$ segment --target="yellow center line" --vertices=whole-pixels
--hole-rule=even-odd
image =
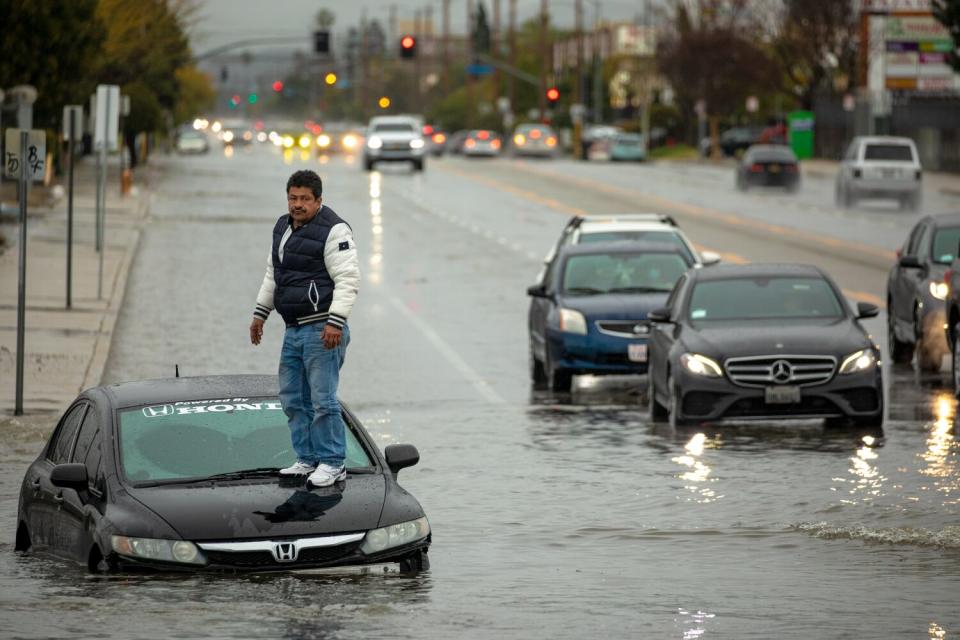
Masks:
[[[566,204],[554,199],[544,197],[534,192],[512,186],[495,179],[479,176],[450,167],[444,166],[443,170],[495,189],[511,193],[520,197],[568,215],[590,215],[587,211]],[[871,293],[855,290],[843,289],[844,294],[856,300],[870,303],[884,308],[885,302],[882,298]],[[723,261],[733,264],[750,264],[750,260],[736,253],[712,250],[720,255]],[[794,230],[767,224],[767,227],[781,229],[777,232],[794,232]],[[676,208],[678,203],[658,198],[654,198],[662,201],[671,207]],[[596,187],[600,190],[608,186],[590,182],[590,186]],[[735,220],[740,225],[743,221],[728,214],[720,214]],[[710,249],[702,245],[696,244],[698,251],[702,252]],[[581,180],[576,178],[571,178],[572,182]],[[559,178],[556,174],[548,174]],[[539,171],[530,170],[535,173]],[[812,234],[813,237],[820,237]]]

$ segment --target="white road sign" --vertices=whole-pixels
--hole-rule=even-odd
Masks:
[[[79,105],[65,105],[63,111],[63,127],[62,132],[64,141],[70,141],[70,127],[71,117],[73,117],[73,141],[78,141],[82,140],[84,130],[83,107]]]
[[[96,107],[94,127],[94,147],[99,148],[105,144],[108,150],[117,149],[118,140],[119,118],[121,105],[119,85],[98,85],[96,95]]]

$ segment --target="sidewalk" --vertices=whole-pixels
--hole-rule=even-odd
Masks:
[[[23,408],[25,412],[63,411],[81,390],[99,384],[108,356],[114,328],[124,296],[127,277],[148,212],[149,191],[138,185],[136,194],[120,196],[118,167],[114,165],[108,170],[103,269],[102,299],[97,299],[99,256],[95,249],[95,163],[91,157],[78,162],[75,175],[72,309],[66,310],[66,272],[67,200],[66,195],[51,208],[33,207],[28,212],[25,355]],[[12,414],[15,406],[19,239],[19,225],[7,215],[2,221],[2,230],[7,240],[0,252],[0,414]],[[146,176],[148,169],[144,168],[140,174]]]

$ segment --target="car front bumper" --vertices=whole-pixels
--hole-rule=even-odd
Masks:
[[[372,149],[365,149],[365,159],[368,161],[419,161],[424,157],[425,153],[423,148],[419,149],[386,149],[388,148]]]
[[[648,341],[645,335],[633,339],[598,333],[592,329],[587,335],[573,334],[553,330],[548,332],[548,345],[550,361],[553,367],[568,370],[575,374],[616,375],[643,374],[647,372],[648,364],[645,358],[641,361],[631,359],[630,345],[642,345],[641,351],[648,351]]]
[[[843,375],[835,374],[828,383],[800,387],[801,399],[799,403],[785,404],[770,404],[766,402],[764,387],[747,387],[734,384],[727,377],[709,378],[692,374],[679,365],[673,367],[675,382],[681,390],[678,416],[687,421],[713,422],[727,420],[774,419],[795,419],[841,417],[860,419],[879,419],[883,412],[882,376],[878,364],[872,371]]]

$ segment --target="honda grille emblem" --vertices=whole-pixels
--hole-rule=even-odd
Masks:
[[[297,558],[297,546],[293,543],[279,543],[274,546],[273,555],[278,562],[294,562]]]
[[[793,369],[789,362],[785,360],[776,360],[771,367],[771,376],[774,382],[781,383],[785,383],[789,381],[793,378]]]
[[[175,411],[173,405],[166,404],[168,405],[162,405],[142,408],[143,414],[147,417],[159,417],[172,415]]]

